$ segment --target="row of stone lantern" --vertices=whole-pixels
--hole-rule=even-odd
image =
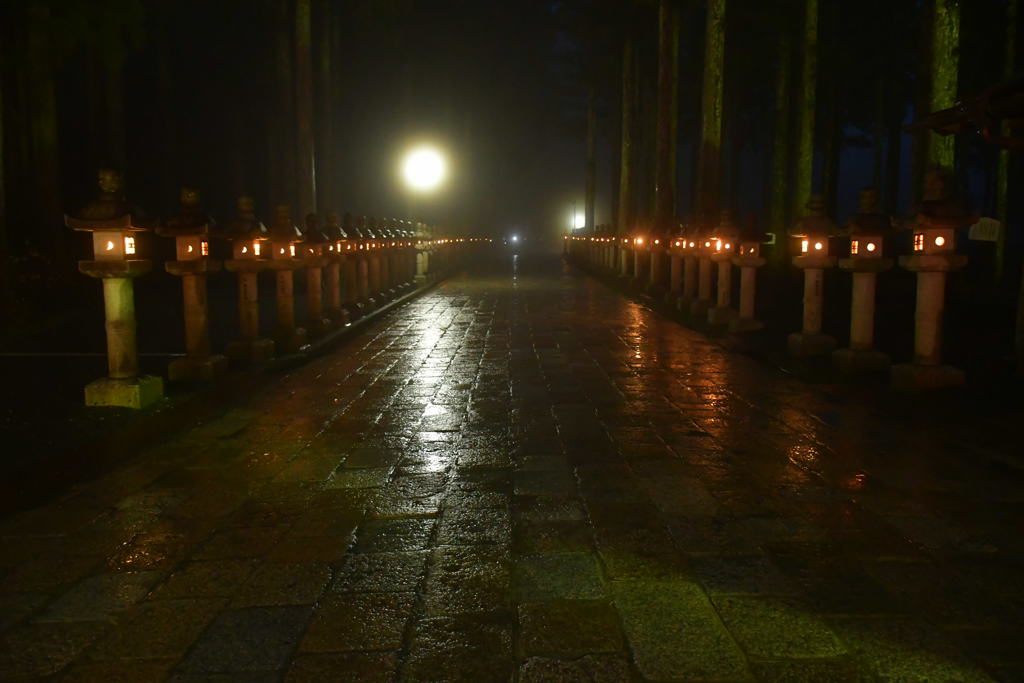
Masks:
[[[228,358],[248,363],[304,349],[308,339],[343,325],[436,275],[451,264],[451,249],[467,239],[428,239],[423,226],[397,221],[380,222],[329,213],[322,229],[316,214],[308,214],[303,231],[293,222],[288,206],[278,206],[269,231],[257,218],[252,198],[240,197],[236,216],[215,234],[213,221],[203,210],[197,190],[183,188],[177,215],[160,223],[149,221],[138,208],[124,202],[122,177],[112,170],[102,170],[99,175],[100,197],[66,220],[68,227],[93,234],[93,259],[79,262],[80,272],[103,280],[109,376],[90,383],[85,390],[86,404],[142,408],[163,397],[163,378],[139,375],[132,279],[151,271],[151,262],[138,256],[136,239],[140,233],[150,230],[175,240],[175,259],[164,264],[167,272],[182,278],[185,321],[185,355],[170,362],[167,374],[172,381],[210,380],[227,370]],[[239,338],[228,345],[227,356],[211,353],[206,275],[221,269],[221,263],[210,256],[210,239],[214,234],[232,242],[232,257],[222,265],[238,277]],[[260,338],[258,274],[266,270],[275,272],[277,316],[273,339]],[[295,321],[294,275],[300,268],[306,270],[307,319],[303,328]],[[322,300],[326,283],[327,304]]]
[[[804,272],[802,329],[787,338],[789,354],[799,357],[831,354],[836,367],[847,372],[881,371],[891,366],[888,356],[874,348],[875,293],[878,274],[894,267],[893,259],[885,257],[885,241],[895,229],[892,219],[879,211],[877,193],[871,188],[861,192],[859,210],[843,231],[825,215],[823,198],[815,195],[808,200],[806,213],[791,230],[796,254],[792,263]],[[702,233],[684,224],[675,237],[652,237],[643,230],[624,236],[567,236],[566,252],[655,295],[664,282],[663,263],[669,262],[668,286],[664,299],[681,311],[737,333],[759,330],[764,326],[755,318],[756,270],[766,262],[759,254],[763,236],[750,229],[738,229],[729,211],[723,211],[717,226]],[[969,224],[972,218],[948,196],[946,176],[938,170],[928,174],[922,206],[913,221],[903,227],[913,232],[913,253],[900,257],[900,266],[918,274],[915,316],[915,353],[913,363],[892,366],[892,383],[903,388],[956,386],[964,381],[963,372],[941,363],[942,324],[947,273],[965,267],[966,256],[955,253],[956,230]],[[824,272],[837,266],[852,275],[850,345],[836,351],[837,340],[823,332]],[[849,235],[849,255],[839,260],[833,255],[829,240],[841,235]],[[733,309],[731,267],[740,267],[739,309]],[[600,259],[582,258],[591,252],[578,244],[598,243]]]

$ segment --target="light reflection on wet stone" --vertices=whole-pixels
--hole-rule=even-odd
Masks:
[[[0,522],[0,677],[68,672],[82,677],[140,673],[332,680],[531,680],[725,679],[732,680],[1013,679],[1024,667],[1013,641],[1023,617],[1020,529],[1024,492],[1011,478],[998,478],[939,437],[924,439],[849,403],[839,408],[819,390],[724,349],[591,281],[563,272],[556,262],[522,259],[514,288],[508,262],[446,283],[358,334],[347,344],[277,379],[260,393],[76,490],[74,496]]]

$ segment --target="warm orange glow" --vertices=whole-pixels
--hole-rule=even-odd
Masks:
[[[822,242],[816,242],[814,246],[815,250],[820,251],[822,250],[824,246]]]
[[[706,241],[704,244],[705,249],[706,248],[710,248],[711,244],[711,242],[710,241]]]
[[[126,255],[132,255],[136,253],[136,249],[135,238],[127,235],[124,239],[124,251]]]
[[[260,256],[261,246],[259,242],[254,240],[253,245],[253,252],[255,256]],[[243,252],[244,254],[244,249]]]
[[[658,239],[657,238],[654,242],[655,245],[659,245],[660,244],[660,240]]]
[[[693,248],[695,245],[696,244],[692,241],[690,241],[688,246],[691,248]]]
[[[802,240],[801,245],[801,252],[803,253],[807,253],[809,249],[809,242],[806,240]]]
[[[296,248],[294,244],[290,246],[290,255],[294,257],[296,254]]]
[[[114,249],[114,245],[113,241],[108,241],[105,246],[106,250],[107,251],[111,251]]]
[[[187,246],[187,253],[193,253],[194,249],[192,245],[191,244]]]
[[[680,242],[681,241],[677,240],[674,242],[674,246],[678,247],[679,245],[680,247]]]
[[[859,244],[858,240],[851,240],[850,247],[850,255],[857,255],[859,251]]]
[[[723,244],[722,240],[718,239],[715,243],[715,250],[720,252],[721,250],[722,252]]]
[[[914,251],[922,251],[924,248],[924,237],[923,233],[916,233],[914,236],[913,247]]]
[[[934,244],[937,246],[944,246],[944,245],[946,241],[944,237],[942,236],[937,236],[934,240]]]
[[[242,246],[241,251],[242,254],[247,254],[248,252],[248,247],[244,246]]]
[[[635,243],[638,245],[642,245],[644,242],[644,238],[640,237],[638,237],[637,239],[636,237]]]
[[[871,242],[869,242],[866,246],[866,250],[869,252],[874,252],[877,248],[875,243]]]
[[[209,256],[209,245],[208,241],[201,241],[201,255],[205,256]]]
[[[726,243],[724,246],[726,250],[730,250],[731,248],[731,243]]]

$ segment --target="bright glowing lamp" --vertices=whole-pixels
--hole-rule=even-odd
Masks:
[[[405,181],[410,188],[418,192],[427,192],[436,189],[443,181],[447,171],[445,159],[436,148],[423,146],[413,149],[406,155],[402,165],[402,174]]]

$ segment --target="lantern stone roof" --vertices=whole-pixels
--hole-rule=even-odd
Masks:
[[[889,234],[893,228],[892,218],[879,210],[877,191],[873,188],[866,188],[860,192],[858,212],[851,217],[846,227],[846,231],[851,235],[872,235],[883,236]]]
[[[305,229],[303,232],[303,241],[312,244],[322,244],[329,241],[328,236],[320,229],[318,217],[315,213],[308,213],[305,218]]]
[[[721,210],[719,223],[711,233],[716,237],[726,239],[735,240],[739,238],[740,232],[734,221],[733,213],[730,209]]]
[[[917,230],[932,229],[956,229],[973,223],[976,217],[971,214],[958,202],[950,198],[949,181],[946,171],[940,168],[935,168],[926,174],[923,198],[916,214],[906,227]]]
[[[840,234],[839,227],[825,214],[824,205],[824,198],[820,195],[812,195],[806,204],[807,212],[795,225],[791,235],[797,238],[802,238],[812,236],[819,236],[830,237]]]
[[[247,196],[243,196],[238,199],[236,217],[224,225],[223,237],[230,239],[257,239],[264,238],[268,235],[266,226],[256,218],[254,200]]]
[[[342,226],[340,218],[337,212],[329,212],[327,215],[324,230],[329,240],[334,241],[347,239],[348,235]]]
[[[302,234],[298,227],[294,224],[290,216],[290,208],[286,205],[278,205],[275,210],[275,218],[270,230],[271,240],[278,242],[298,242],[302,241]]]
[[[202,210],[200,193],[195,188],[183,187],[180,192],[180,206],[178,215],[165,220],[157,230],[159,235],[172,237],[194,235],[209,235],[211,225],[214,221]]]
[[[377,239],[379,235],[377,231],[377,220],[374,216],[359,224],[365,238],[372,239]]]
[[[99,196],[87,204],[74,216],[65,216],[66,225],[75,230],[89,231],[104,230],[119,230],[142,231],[150,228],[150,222],[141,209],[126,202],[124,196],[123,179],[120,173],[111,169],[100,169],[98,173]]]

